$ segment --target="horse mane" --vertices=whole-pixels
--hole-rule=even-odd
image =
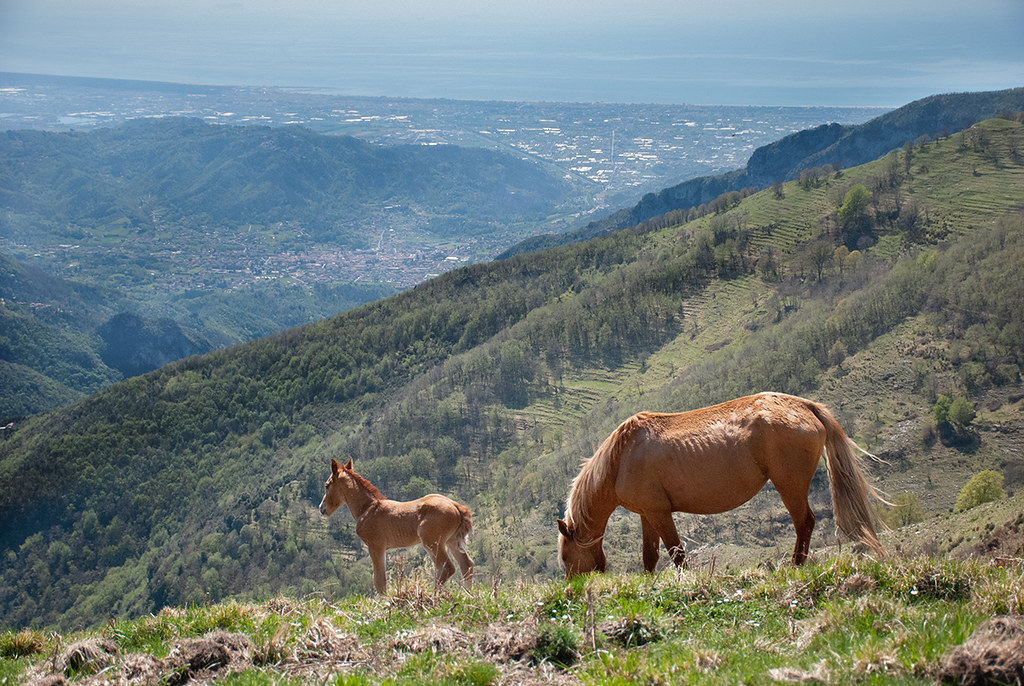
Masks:
[[[590,505],[594,495],[609,478],[617,471],[621,454],[626,440],[641,426],[644,412],[629,418],[620,424],[602,443],[590,458],[584,460],[580,473],[573,480],[566,504],[565,519],[577,526],[588,523],[590,519]]]
[[[363,476],[352,470],[348,470],[350,474],[354,477],[355,482],[366,491],[375,500],[382,500],[386,499],[379,489]]]

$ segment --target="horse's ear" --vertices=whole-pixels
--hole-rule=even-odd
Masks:
[[[565,521],[561,519],[556,520],[559,532],[567,539],[571,539],[573,538],[571,529]]]
[[[345,466],[345,467],[348,471],[352,471],[353,469],[353,462],[351,456]]]
[[[331,469],[333,474],[335,474],[339,472],[340,468],[340,466],[337,461],[333,458],[331,458]]]

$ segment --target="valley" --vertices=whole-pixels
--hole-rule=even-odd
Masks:
[[[464,263],[486,261],[529,235],[567,231],[679,180],[740,168],[756,148],[800,130],[826,122],[861,123],[885,111],[880,108],[787,107],[486,102],[355,97],[293,90],[83,79],[0,73],[0,130],[86,130],[117,125],[133,118],[191,117],[222,125],[302,126],[316,133],[353,136],[374,144],[457,145],[498,150],[541,165],[572,180],[579,190],[575,203],[543,220],[507,225],[488,238],[456,235],[441,240],[423,230],[423,219],[398,208],[380,207],[380,215],[353,228],[370,243],[356,250],[327,247],[312,252],[294,248],[274,234],[237,236],[249,249],[241,251],[223,250],[207,251],[198,226],[175,226],[174,245],[196,245],[191,254],[166,257],[173,249],[157,245],[147,252],[176,283],[159,287],[211,290],[207,277],[230,286],[268,279],[296,278],[301,282],[332,280],[386,283],[405,288]],[[7,253],[58,274],[95,257],[87,245],[29,243],[14,238],[0,243]],[[108,233],[98,251],[120,243],[129,237]],[[71,249],[87,259],[64,260]],[[213,231],[238,231],[227,226]]]

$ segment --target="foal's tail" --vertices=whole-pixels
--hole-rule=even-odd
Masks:
[[[449,540],[456,540],[456,546],[459,552],[466,553],[466,541],[472,530],[472,520],[470,510],[463,504],[456,502],[455,503],[461,518],[459,525],[454,534]]]
[[[832,496],[835,519],[839,529],[852,539],[867,546],[879,556],[885,556],[885,551],[875,532],[876,517],[869,501],[869,495],[882,502],[886,502],[880,492],[865,479],[860,453],[878,459],[861,448],[849,438],[826,407],[810,402],[810,408],[826,428],[826,464]]]

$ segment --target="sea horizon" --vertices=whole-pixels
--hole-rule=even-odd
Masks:
[[[822,36],[765,34],[737,29],[734,46],[700,34],[682,35],[670,27],[582,29],[567,34],[556,27],[490,26],[480,29],[451,24],[419,27],[339,20],[308,26],[227,25],[212,18],[186,29],[176,25],[124,23],[123,27],[85,14],[49,17],[46,27],[51,43],[41,50],[28,35],[12,34],[0,51],[0,70],[8,72],[203,85],[283,88],[349,96],[493,101],[740,106],[843,107],[895,108],[917,99],[953,90],[931,86],[937,73],[965,71],[968,65],[948,63],[941,45],[903,44],[888,31],[865,34],[878,58],[868,59],[824,46]],[[992,79],[973,81],[975,90],[996,90],[1022,84],[1006,82],[1005,71],[992,68]],[[803,43],[779,56],[778,42]],[[977,55],[978,61],[997,60],[995,55]]]

